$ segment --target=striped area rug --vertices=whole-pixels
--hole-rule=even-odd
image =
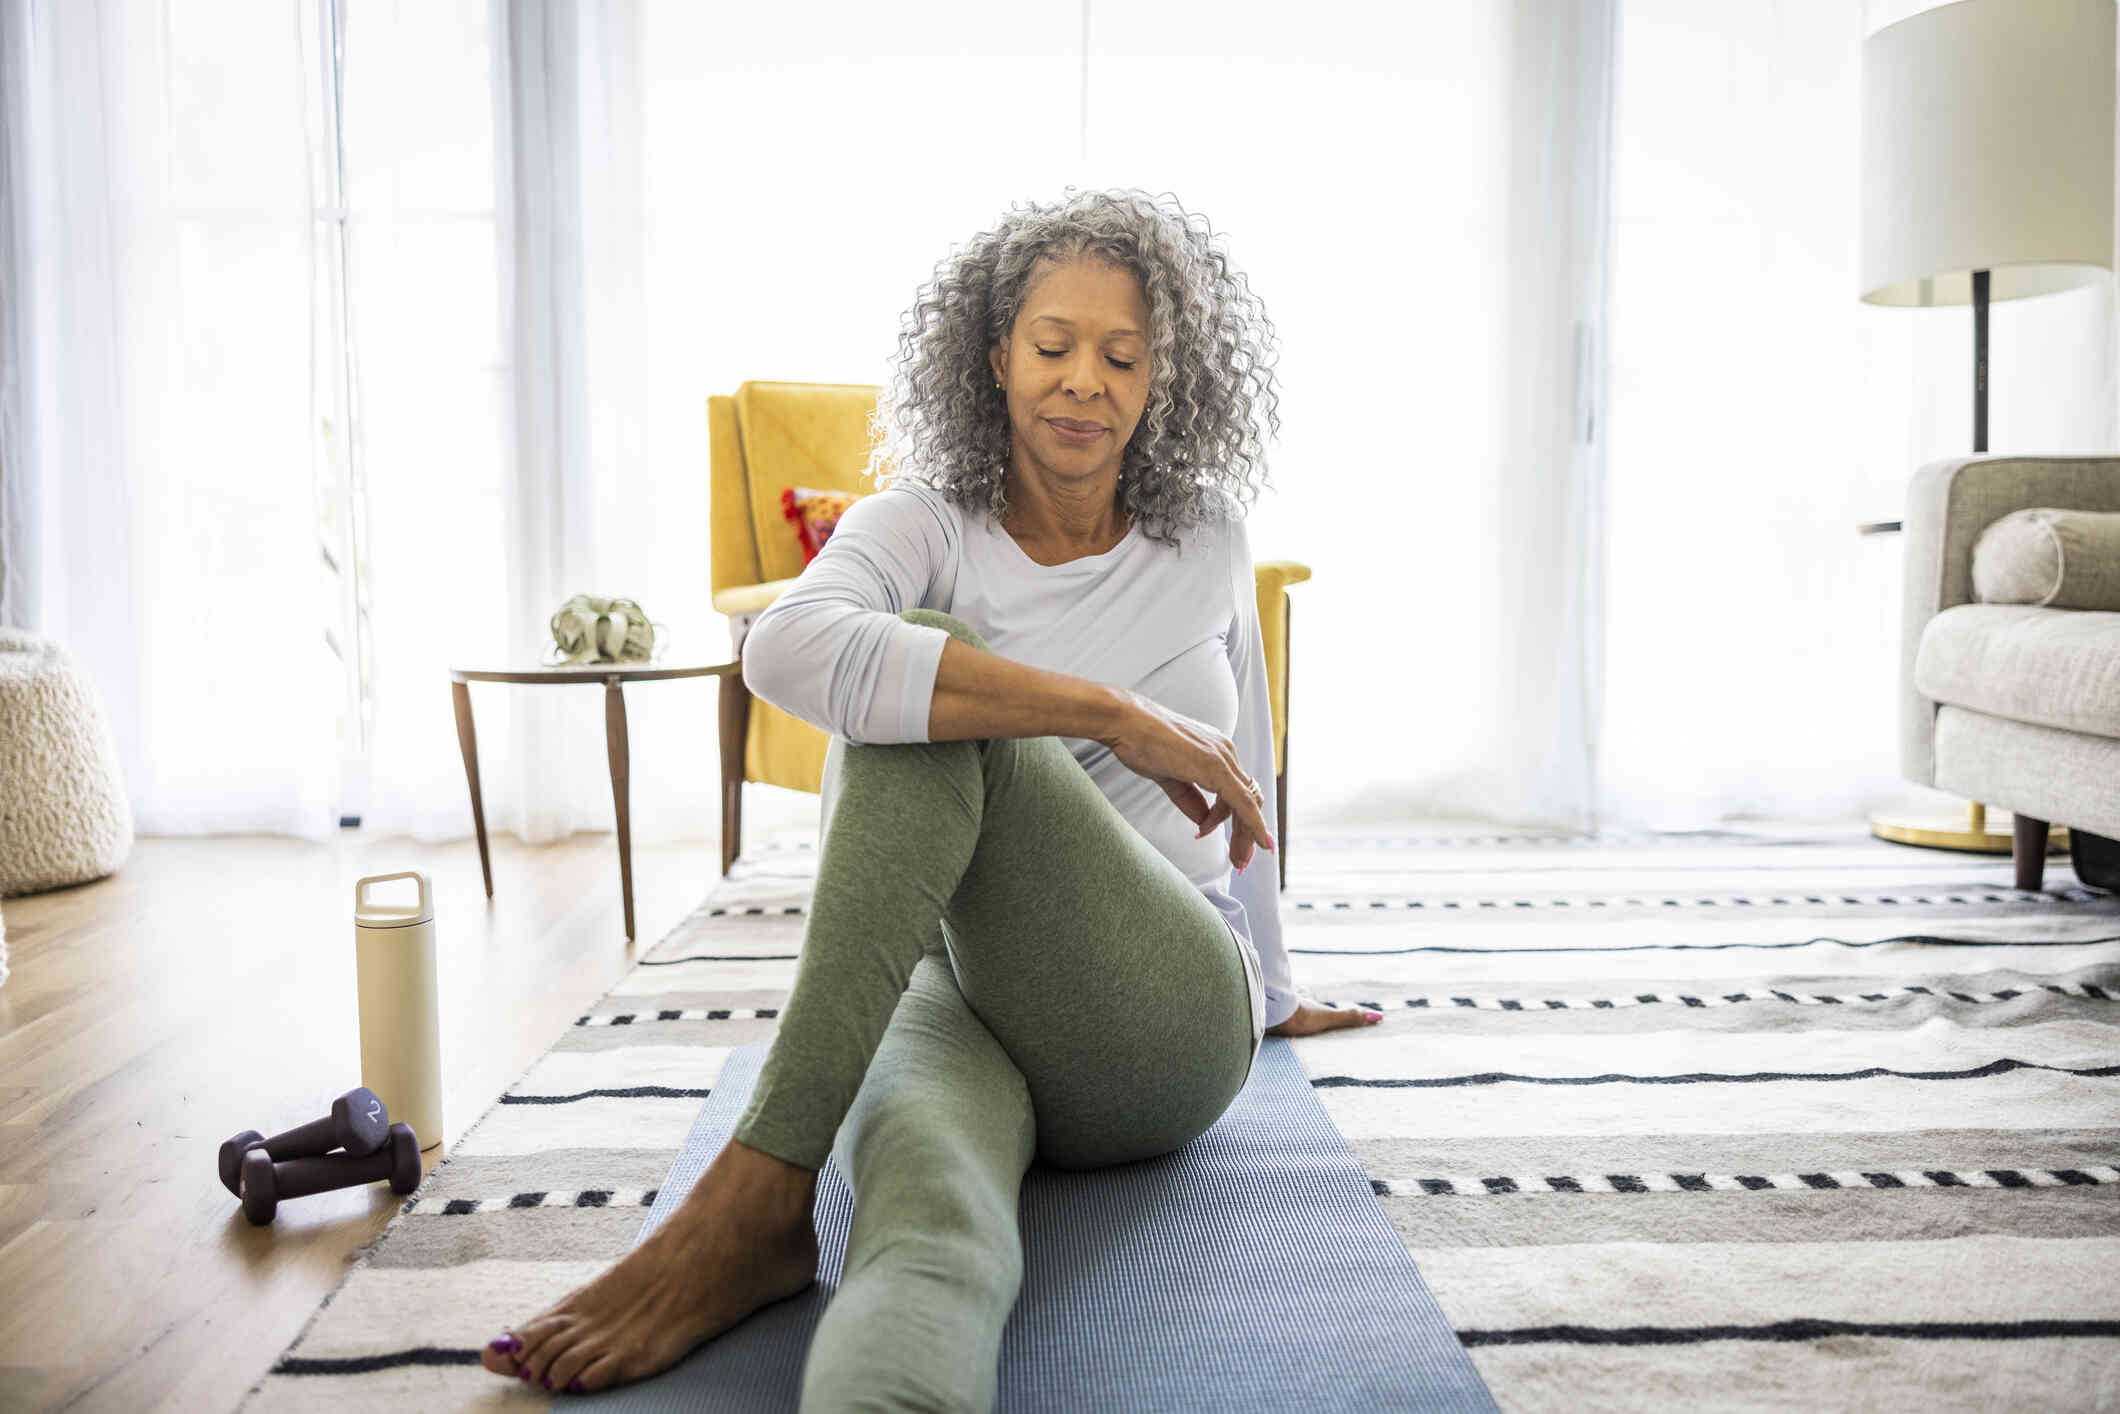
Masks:
[[[1526,835],[1301,835],[1282,906],[1298,983],[1316,998],[1384,1009],[1380,1026],[1295,1041],[1295,1049],[1444,1312],[1504,1410],[2120,1410],[2120,896],[2078,886],[2064,858],[2051,862],[2046,893],[2015,891],[2007,859],[1892,846],[1856,833],[1712,833],[1587,841]],[[483,1341],[599,1273],[628,1248],[728,1050],[770,1036],[794,972],[816,861],[808,832],[777,834],[554,1044],[438,1165],[241,1407],[446,1409],[551,1399],[486,1374],[476,1362]]]

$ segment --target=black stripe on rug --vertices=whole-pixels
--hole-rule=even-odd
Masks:
[[[2021,1189],[2115,1185],[2120,1182],[2120,1171],[2108,1167],[2093,1171],[2072,1168],[2059,1170],[1906,1170],[1927,1180],[1927,1184],[1909,1183],[1899,1172],[1864,1171],[1848,1176],[1821,1172],[1777,1175],[1678,1173],[1658,1175],[1673,1187],[1657,1189],[1640,1174],[1560,1175],[1526,1179],[1506,1175],[1464,1181],[1443,1176],[1370,1180],[1373,1192],[1379,1197],[1464,1196],[1677,1192],[1731,1192],[1730,1183],[1745,1191],[1897,1190],[1916,1191],[1927,1187]]]
[[[597,1088],[565,1095],[528,1095],[506,1094],[500,1097],[499,1103],[505,1105],[537,1104],[542,1105],[571,1103],[592,1098],[705,1098],[712,1094],[711,1088],[684,1088],[661,1086],[638,1086],[622,1088]]]
[[[413,1196],[400,1206],[400,1213],[419,1213],[424,1216],[463,1216],[500,1211],[553,1208],[652,1208],[659,1193],[659,1188],[642,1189],[592,1189],[573,1191],[530,1191],[498,1198],[462,1197],[438,1199]]]
[[[1299,900],[1288,905],[1299,911],[1374,909],[1450,910],[1636,907],[1644,908],[1757,907],[1798,907],[1836,904],[1869,907],[1933,906],[1944,903],[1962,905],[2010,903],[2081,903],[2101,901],[2115,897],[2107,892],[2075,888],[2060,888],[2046,891],[1949,895],[1798,896],[1744,897],[1629,897],[1622,899],[1466,899],[1456,900],[1408,899]]]
[[[778,1017],[780,1008],[696,1008],[686,1009],[668,1008],[660,1009],[652,1016],[639,1012],[620,1013],[607,1016],[586,1015],[576,1019],[575,1026],[624,1026],[644,1022],[661,1022],[687,1020],[773,1019]]]
[[[680,957],[659,959],[653,958],[640,959],[638,966],[662,966],[701,961],[730,962],[769,961],[792,961],[798,959],[798,954],[758,955],[741,954],[731,955],[712,955],[691,954]]]
[[[1850,1335],[1919,1340],[2010,1340],[2064,1337],[2120,1337],[2120,1319],[2040,1319],[2012,1322],[1857,1322],[1804,1318],[1759,1325],[1721,1325],[1694,1327],[1643,1326],[1619,1328],[1560,1325],[1507,1329],[1457,1331],[1460,1341],[1468,1347],[1546,1343],[1629,1346],[1678,1345],[1724,1340],[1795,1342]]]
[[[335,1357],[286,1357],[273,1367],[272,1373],[287,1375],[341,1375],[360,1374],[394,1368],[473,1365],[481,1363],[480,1351],[476,1349],[448,1349],[432,1347],[418,1347],[409,1350],[361,1356]]]
[[[1778,950],[1808,947],[1823,942],[1855,949],[1907,942],[1930,945],[1991,948],[2088,946],[2120,941],[2120,935],[2080,939],[1964,939],[1925,935],[1899,935],[1875,940],[1850,940],[1824,936],[1791,942],[1664,943],[1573,947],[1514,947],[1430,945],[1391,949],[1289,948],[1291,954],[1343,957],[1398,956],[1424,952],[1482,954],[1526,953],[1549,956],[1573,956],[1607,952],[1716,951],[1741,949]]]
[[[1395,1001],[1359,1000],[1349,1004],[1379,1010],[1389,1008],[1431,1009],[1446,1001],[1451,1007],[1505,1011],[1604,1009],[1642,1005],[1678,1004],[1692,1009],[1772,1000],[1799,1005],[1851,1005],[1859,1002],[1882,1003],[1904,995],[1933,995],[1971,1004],[1989,1004],[2009,1001],[2035,991],[2099,1001],[2116,1001],[2115,996],[2094,984],[2046,984],[1981,993],[1973,993],[1913,984],[1860,994],[1817,994],[1795,993],[1769,987],[1711,995],[1679,994],[1643,994],[1612,998],[1529,998],[1448,996],[1441,998],[1422,996]]]
[[[1907,1071],[1884,1067],[1868,1067],[1860,1070],[1834,1073],[1774,1072],[1736,1073],[1698,1072],[1668,1076],[1609,1073],[1595,1076],[1542,1076],[1503,1072],[1486,1072],[1462,1076],[1406,1078],[1362,1078],[1335,1075],[1312,1079],[1315,1088],[1438,1088],[1511,1082],[1571,1085],[1613,1083],[1634,1083],[1667,1085],[1709,1083],[1753,1083],[1789,1080],[1838,1081],[1885,1077],[1938,1080],[1982,1078],[2018,1070],[2041,1070],[2093,1078],[2120,1075],[2120,1065],[2076,1068],[2003,1058],[1963,1071]]]

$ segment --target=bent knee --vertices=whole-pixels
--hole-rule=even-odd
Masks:
[[[916,608],[900,612],[899,617],[908,622],[942,629],[957,639],[983,651],[989,651],[988,646],[981,636],[960,618],[943,611],[924,608]]]

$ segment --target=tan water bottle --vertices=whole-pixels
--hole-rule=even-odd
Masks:
[[[423,873],[409,871],[359,879],[354,893],[362,1083],[382,1100],[391,1119],[412,1127],[422,1151],[433,1148],[443,1139],[435,929],[430,882]],[[382,903],[369,896],[370,886],[407,878],[417,882],[417,903]]]

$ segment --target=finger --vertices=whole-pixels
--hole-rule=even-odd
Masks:
[[[1204,824],[1211,812],[1204,794],[1188,782],[1160,778],[1156,781],[1180,812],[1197,825]]]
[[[1273,852],[1277,848],[1271,825],[1266,821],[1261,804],[1257,799],[1239,795],[1232,808],[1241,811],[1237,826],[1233,827],[1233,835],[1240,830],[1249,846],[1261,847]]]
[[[1221,801],[1231,803],[1260,845],[1270,850],[1275,848],[1271,828],[1265,818],[1263,810],[1263,787],[1258,786],[1240,768],[1232,772],[1232,786],[1221,794]]]
[[[1261,846],[1270,851],[1277,851],[1277,846],[1271,824],[1265,818],[1262,805],[1254,800],[1250,805],[1250,811],[1256,822],[1254,831]]]
[[[1232,813],[1227,805],[1218,801],[1205,817],[1196,821],[1200,827],[1194,838],[1202,838],[1212,830],[1219,827]]]

